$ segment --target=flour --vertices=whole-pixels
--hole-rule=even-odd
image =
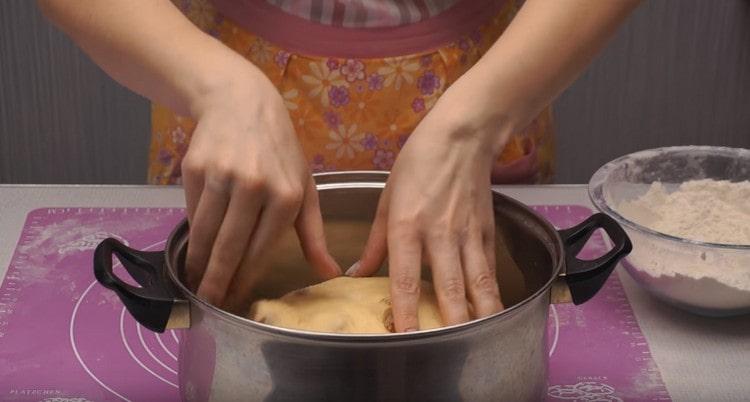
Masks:
[[[676,191],[669,193],[661,183],[653,183],[645,195],[631,202],[625,202],[619,206],[619,211],[625,216],[644,226],[663,233],[696,241],[729,244],[750,245],[750,181],[733,183],[726,181],[707,180],[689,181],[681,184]]]
[[[750,245],[750,181],[742,182],[717,181],[708,179],[684,182],[669,193],[665,184],[653,183],[645,194],[634,200],[621,203],[617,209],[623,216],[641,225],[659,232],[695,241],[735,245]],[[630,231],[635,248],[628,259],[630,264],[660,281],[660,290],[676,301],[701,299],[701,304],[713,308],[737,308],[750,305],[750,250],[734,249],[724,249],[708,246],[684,244],[662,240],[654,240],[652,236]],[[692,279],[691,283],[678,283],[668,278]]]

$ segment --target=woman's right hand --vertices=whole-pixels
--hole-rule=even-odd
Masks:
[[[316,190],[282,99],[268,79],[254,66],[240,55],[197,28],[170,1],[92,0],[39,0],[40,6],[46,15],[65,31],[112,77],[127,87],[182,114],[189,114],[199,122],[181,168],[191,229],[187,257],[187,281],[198,294],[213,304],[228,308],[239,305],[257,279],[263,255],[276,237],[295,223],[306,258],[323,278],[338,275],[340,269],[326,250]]]
[[[188,151],[182,163],[182,173],[190,226],[190,234],[186,260],[187,282],[203,298],[212,304],[232,310],[241,306],[259,277],[264,254],[284,231],[294,224],[306,258],[320,276],[327,279],[340,274],[340,268],[327,251],[324,235],[317,191],[282,98],[271,83],[259,72],[249,72],[216,91],[205,94],[192,107],[197,123]]]

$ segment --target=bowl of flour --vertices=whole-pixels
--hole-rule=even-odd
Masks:
[[[750,313],[750,149],[700,146],[683,146],[653,149],[626,155],[605,165],[596,172],[589,183],[589,193],[592,201],[598,209],[614,218],[623,226],[633,242],[633,252],[622,261],[623,266],[639,285],[658,298],[678,307],[698,314],[710,316],[730,316]]]

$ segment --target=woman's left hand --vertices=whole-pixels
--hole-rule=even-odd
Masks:
[[[443,319],[447,325],[463,322],[472,317],[482,317],[502,309],[494,273],[494,228],[490,187],[490,171],[492,162],[513,131],[522,128],[574,80],[614,33],[617,26],[639,4],[638,0],[610,2],[527,0],[503,34],[475,65],[449,88],[415,130],[398,157],[381,198],[371,233],[359,265],[351,268],[348,274],[359,277],[374,274],[388,253],[394,320],[397,331],[418,330],[417,309],[422,261],[430,265]]]
[[[492,208],[490,173],[499,143],[504,143],[499,126],[485,136],[481,127],[468,124],[464,117],[453,119],[466,108],[457,95],[451,96],[449,90],[417,127],[398,156],[381,198],[367,245],[360,261],[346,273],[352,276],[367,276],[376,272],[387,254],[391,281],[392,308],[396,332],[418,330],[417,308],[420,291],[421,264],[430,265],[441,314],[446,326],[490,315],[503,309],[495,274],[494,214]]]

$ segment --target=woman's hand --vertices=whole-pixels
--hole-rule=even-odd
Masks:
[[[365,276],[375,272],[388,252],[394,320],[397,331],[417,329],[416,305],[419,293],[420,264],[424,261],[430,265],[443,318],[448,325],[487,315],[502,308],[494,275],[494,229],[490,190],[490,171],[492,162],[512,132],[523,128],[566,87],[572,82],[613,34],[617,26],[638,4],[639,0],[596,2],[584,0],[563,0],[552,2],[541,0],[527,0],[508,28],[477,64],[451,86],[415,130],[398,157],[380,202],[369,240],[359,264],[351,268],[348,275]]]
[[[182,170],[190,227],[190,238],[186,260],[188,283],[207,301],[230,310],[240,307],[258,277],[263,257],[276,238],[294,223],[306,258],[322,277],[329,278],[340,274],[339,267],[327,251],[316,189],[286,109],[280,96],[270,82],[259,73],[240,75],[226,86],[203,97],[192,108],[198,122],[187,154],[182,164]]]
[[[337,275],[340,270],[326,250],[316,190],[282,99],[273,86],[255,66],[214,38],[199,30],[170,1],[90,0],[38,0],[44,13],[71,36],[110,76],[127,87],[182,114],[192,116],[198,123],[182,166],[182,173],[190,224],[190,240],[186,259],[188,284],[209,302],[233,310],[241,306],[258,277],[264,254],[276,237],[294,223],[308,262],[325,278]]]
[[[386,243],[391,283],[392,306],[396,331],[418,330],[417,306],[420,290],[420,275],[423,262],[430,266],[442,317],[447,326],[490,315],[503,309],[495,274],[494,215],[492,209],[490,170],[500,143],[504,143],[499,126],[485,128],[469,124],[472,112],[465,109],[466,101],[460,93],[449,91],[417,127],[397,158],[381,199],[368,243],[359,264],[347,273],[356,276],[368,276],[376,271],[386,255]]]

